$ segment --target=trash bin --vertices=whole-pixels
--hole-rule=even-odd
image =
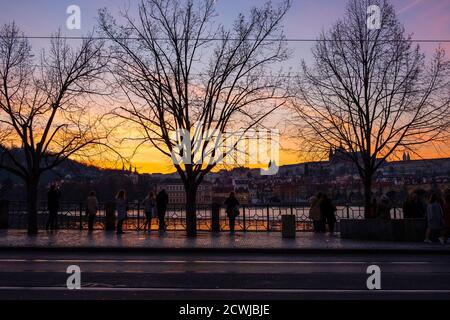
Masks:
[[[9,225],[9,201],[5,200],[1,200],[0,203],[0,229],[7,229]]]
[[[216,203],[213,203],[212,205],[211,218],[211,231],[214,232],[220,232],[220,204]]]
[[[295,238],[296,236],[296,230],[295,215],[282,215],[282,237],[285,238]]]

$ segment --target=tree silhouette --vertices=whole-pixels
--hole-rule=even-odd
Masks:
[[[38,231],[37,222],[37,209],[39,181],[43,172],[53,169],[71,156],[88,156],[96,151],[89,147],[100,143],[106,136],[100,122],[101,117],[89,113],[90,101],[85,97],[99,90],[97,83],[103,71],[106,61],[102,55],[103,41],[96,41],[91,37],[85,38],[77,49],[71,48],[58,32],[51,38],[50,49],[42,53],[38,64],[36,64],[29,42],[13,22],[2,27],[0,31],[0,126],[2,138],[0,149],[0,168],[5,169],[23,179],[27,187],[28,221],[28,232],[35,235]]]
[[[348,4],[344,18],[339,20],[329,31],[323,32],[312,50],[314,62],[310,67],[303,61],[301,74],[299,78],[298,96],[293,105],[298,116],[299,133],[304,149],[315,154],[328,152],[330,148],[339,150],[339,154],[355,164],[364,184],[364,202],[367,213],[371,202],[373,176],[380,165],[400,148],[414,150],[417,146],[443,138],[449,124],[449,63],[445,58],[443,49],[437,49],[431,61],[427,61],[418,46],[414,46],[411,36],[405,34],[405,30],[396,17],[393,7],[386,1],[351,0]],[[369,5],[377,5],[380,9],[381,27],[377,29],[369,28],[367,22],[367,9]]]
[[[233,128],[245,132],[261,123],[266,116],[285,103],[286,92],[281,91],[283,79],[272,75],[269,68],[286,59],[287,53],[280,27],[281,22],[289,7],[288,0],[277,7],[267,4],[260,8],[253,8],[248,18],[240,14],[229,31],[223,26],[215,26],[212,20],[215,14],[214,0],[182,1],[147,0],[139,3],[137,18],[133,18],[127,11],[122,14],[123,23],[119,23],[105,10],[100,11],[100,29],[114,44],[111,49],[114,63],[112,70],[127,99],[127,103],[116,114],[137,125],[141,131],[142,143],[148,143],[168,157],[179,156],[189,159],[183,163],[173,162],[186,190],[187,233],[190,237],[196,235],[196,196],[197,190],[205,175],[215,167],[216,161],[196,161],[207,157],[216,158],[214,145],[217,141],[207,134],[211,131],[222,134]],[[189,134],[189,142],[172,133],[180,129]],[[179,151],[180,144],[188,144],[188,148]],[[222,152],[221,157],[232,152],[231,148]]]

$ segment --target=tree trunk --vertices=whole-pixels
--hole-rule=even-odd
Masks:
[[[367,219],[369,216],[372,209],[372,175],[370,174],[366,174],[363,181],[364,185],[364,217]]]
[[[191,186],[186,186],[186,226],[187,236],[190,237],[196,237],[197,233],[196,204],[197,186]]]
[[[28,227],[28,235],[36,235],[38,232],[37,213],[38,215],[38,190],[39,178],[32,178],[26,181],[27,187],[27,193]]]

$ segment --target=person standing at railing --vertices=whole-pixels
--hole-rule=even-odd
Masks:
[[[117,234],[124,234],[123,229],[123,223],[127,217],[127,210],[128,210],[126,193],[125,190],[120,190],[116,196],[116,207],[118,219],[117,226]]]
[[[325,231],[324,223],[320,206],[321,201],[322,197],[322,193],[318,193],[317,196],[314,196],[310,198],[310,202],[309,217],[313,222],[313,231],[316,233]]]
[[[166,227],[165,222],[165,216],[169,199],[167,192],[163,189],[157,194],[156,199],[156,205],[158,218],[159,226],[159,230],[161,231],[165,231]]]
[[[426,213],[426,208],[424,204],[420,198],[417,192],[418,191],[414,191],[409,194],[409,195],[403,205],[403,217],[406,219],[422,219],[425,217]]]
[[[94,230],[94,225],[95,219],[98,209],[98,199],[97,199],[95,191],[91,191],[86,201],[86,212],[88,216],[88,228],[89,232]]]
[[[444,216],[444,233],[443,237],[444,243],[448,243],[449,236],[450,232],[450,189],[447,189],[444,196],[444,206],[443,210]]]
[[[60,192],[56,186],[55,184],[52,184],[47,194],[47,204],[49,215],[46,226],[46,230],[50,230],[52,231],[57,229],[57,217],[59,208],[59,204]]]
[[[336,206],[333,204],[331,199],[325,194],[323,194],[320,204],[320,210],[325,223],[328,225],[328,229],[330,234],[333,234],[336,221],[335,213],[337,210]]]
[[[148,231],[149,233],[151,230],[152,218],[156,216],[156,201],[154,197],[154,193],[150,191],[146,198],[143,201],[145,217],[144,228],[144,232]]]
[[[229,196],[225,201],[224,204],[226,207],[226,212],[229,219],[230,234],[235,232],[235,220],[236,218],[239,214],[239,202],[235,196],[234,192],[231,192]]]
[[[432,240],[430,238],[434,232],[440,232],[441,236],[438,240],[444,245],[444,234],[443,230],[444,224],[444,216],[442,207],[440,203],[441,202],[439,196],[434,193],[430,197],[428,206],[427,207],[427,228],[424,242],[428,243],[432,243]]]

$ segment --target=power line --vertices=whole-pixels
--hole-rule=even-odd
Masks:
[[[250,38],[244,40],[251,41],[278,42],[352,42],[356,41],[371,42],[379,41],[396,42],[406,42],[429,43],[450,43],[450,39],[387,39],[383,40],[359,39],[323,39],[301,38],[278,38],[258,39]],[[70,40],[85,40],[89,39],[98,40],[110,40],[110,37],[94,37],[72,36],[61,36],[57,37],[47,36],[19,36],[16,38],[23,39],[48,39],[48,40],[57,38],[61,39]],[[208,38],[190,39],[180,38],[176,41],[196,40],[201,41],[242,41],[242,39],[234,38]],[[137,37],[118,37],[117,40],[141,40],[141,38]],[[173,39],[167,38],[155,38],[152,40],[159,41],[173,41]]]

